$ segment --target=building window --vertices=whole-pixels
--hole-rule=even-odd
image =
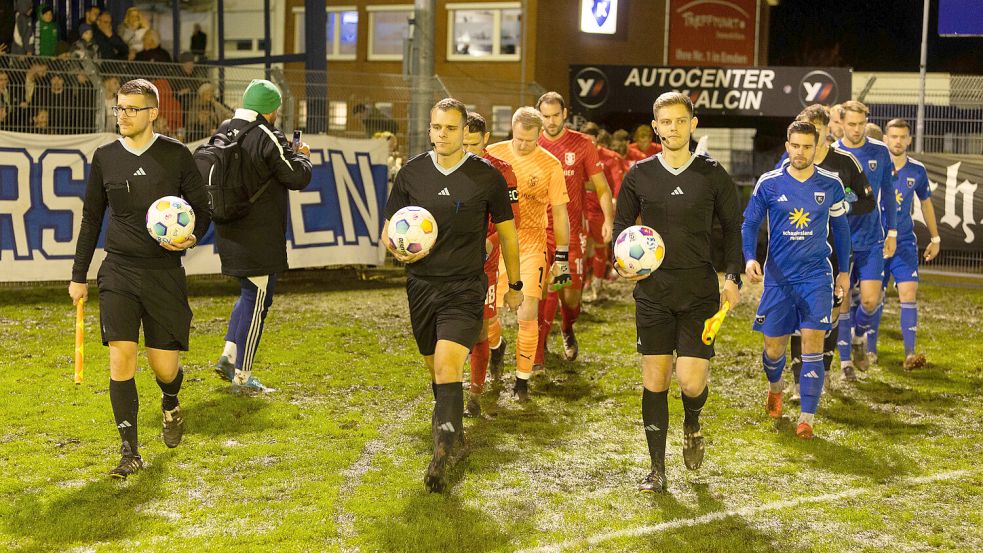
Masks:
[[[366,7],[369,17],[369,40],[368,59],[376,61],[397,61],[403,59],[403,43],[409,27],[409,21],[413,16],[413,4],[401,4],[399,5],[379,5]]]
[[[518,61],[520,57],[522,11],[520,2],[494,2],[490,3],[455,3],[447,4],[448,14],[448,29],[447,56],[449,60],[460,61]]]
[[[327,7],[326,40],[326,57],[330,60],[356,60],[358,17],[357,7],[353,6]],[[306,51],[305,12],[304,7],[297,7],[293,9],[295,21],[295,35],[294,52],[299,53]]]
[[[513,110],[511,106],[503,105],[492,105],[492,119],[491,132],[493,136],[507,136],[512,132],[511,119],[512,121]]]
[[[332,131],[341,131],[346,130],[347,126],[348,108],[347,102],[341,101],[329,101],[328,108],[328,128]]]

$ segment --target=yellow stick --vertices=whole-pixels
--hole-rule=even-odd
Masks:
[[[725,301],[719,311],[713,316],[705,321],[704,329],[702,335],[702,340],[704,344],[709,345],[714,341],[730,308],[729,302]]]
[[[79,385],[83,381],[84,363],[84,298],[80,298],[76,305],[75,336],[75,351],[74,382]]]

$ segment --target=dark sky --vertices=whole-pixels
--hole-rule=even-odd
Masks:
[[[769,65],[806,65],[851,67],[861,71],[918,71],[919,67],[923,1],[919,0],[782,0],[780,5],[771,10],[769,45]],[[973,74],[983,74],[983,38],[955,38],[939,37],[937,31],[938,0],[932,0],[930,4],[928,55],[928,71]]]

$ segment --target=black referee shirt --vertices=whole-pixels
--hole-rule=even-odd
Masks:
[[[490,163],[471,154],[466,154],[458,165],[448,170],[438,166],[435,153],[431,151],[417,156],[407,162],[397,174],[386,207],[386,219],[390,219],[400,209],[407,206],[417,206],[427,209],[435,218],[438,230],[437,239],[429,255],[407,266],[407,274],[419,278],[431,278],[448,280],[469,278],[482,273],[485,254],[485,239],[489,215],[495,224],[514,219],[505,179]]]
[[[203,182],[189,150],[177,140],[156,134],[150,145],[142,152],[133,152],[119,139],[97,149],[93,157],[86,191],[72,274],[73,282],[84,282],[95,250],[107,207],[109,208],[109,221],[103,249],[117,262],[143,268],[167,268],[180,266],[182,253],[165,250],[146,231],[146,212],[154,201],[168,195],[184,197],[194,210],[196,218],[194,233],[199,240],[209,227],[211,213]]]
[[[636,218],[641,215],[641,224],[654,228],[664,240],[666,249],[665,258],[660,269],[691,269],[712,266],[710,239],[715,214],[723,228],[724,273],[740,273],[743,268],[743,256],[741,252],[741,211],[735,185],[726,170],[714,160],[704,155],[693,155],[687,163],[677,169],[670,168],[661,153],[635,164],[624,177],[618,198],[613,236],[617,237],[626,228],[636,223]]]

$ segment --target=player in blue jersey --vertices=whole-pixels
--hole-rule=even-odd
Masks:
[[[918,284],[918,246],[914,228],[913,210],[916,196],[919,200],[924,223],[927,227],[931,238],[924,252],[925,262],[930,261],[938,255],[941,241],[937,227],[926,169],[922,163],[908,157],[906,153],[911,141],[910,126],[904,119],[893,119],[887,123],[885,139],[892,158],[895,177],[895,196],[898,208],[897,221],[897,252],[886,262],[883,283],[885,290],[892,275],[897,286],[901,307],[901,326],[905,356],[903,368],[910,370],[924,366],[925,354],[917,353],[915,348],[917,324],[917,313],[916,296]],[[868,335],[868,357],[877,362],[877,337],[883,306],[883,298]]]
[[[868,363],[866,355],[866,336],[879,305],[884,271],[884,260],[893,256],[896,248],[896,227],[897,211],[894,199],[891,155],[883,142],[865,136],[868,109],[862,102],[850,100],[842,104],[843,137],[833,145],[852,154],[859,160],[867,176],[877,203],[877,209],[862,215],[852,215],[848,217],[852,235],[853,259],[851,286],[855,286],[859,280],[860,302],[854,319],[850,312],[850,302],[846,301],[841,308],[838,343],[844,380],[855,380],[854,361],[860,370],[866,370]]]
[[[752,282],[765,281],[753,328],[764,335],[763,367],[769,382],[767,410],[772,417],[781,417],[784,385],[782,379],[789,336],[800,328],[802,339],[801,412],[796,429],[796,435],[807,440],[813,436],[814,417],[824,382],[823,344],[825,333],[831,329],[834,294],[833,270],[828,258],[831,252],[827,237],[832,230],[839,267],[849,265],[851,232],[846,218],[847,206],[843,184],[835,174],[813,165],[819,134],[815,126],[806,121],[795,121],[788,127],[786,147],[790,162],[779,169],[766,173],[759,179],[744,214],[745,219],[742,229],[742,245],[746,263],[746,273]],[[769,225],[768,257],[763,271],[756,257],[758,230],[766,217]],[[849,287],[849,272],[843,270],[836,278],[835,294],[841,297]]]

